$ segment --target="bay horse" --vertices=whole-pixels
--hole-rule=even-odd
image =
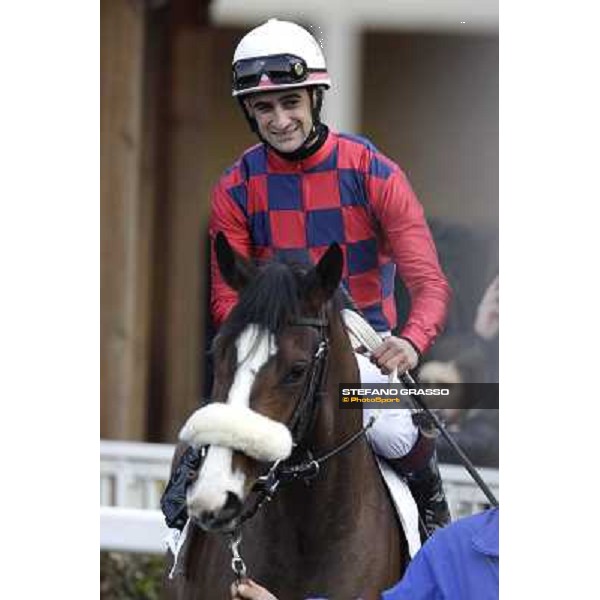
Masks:
[[[210,403],[196,411],[184,427],[179,438],[207,449],[196,480],[187,490],[187,507],[191,523],[182,553],[182,571],[167,584],[168,597],[183,600],[227,600],[234,576],[230,549],[223,534],[242,524],[243,539],[239,548],[249,576],[283,600],[324,597],[330,600],[379,599],[381,592],[399,580],[409,559],[407,543],[365,435],[356,435],[363,427],[362,409],[339,409],[338,383],[359,383],[359,368],[341,317],[342,300],[339,288],[343,265],[342,250],[333,243],[314,267],[302,268],[273,261],[258,268],[235,252],[223,234],[217,234],[215,249],[220,272],[228,285],[239,292],[239,301],[221,328],[214,344],[215,374]],[[271,502],[263,502],[247,520],[243,519],[256,494],[252,487],[271,464],[289,465],[288,474],[304,457],[319,457],[336,448],[340,449],[308,480],[300,476],[290,483],[281,483]],[[317,359],[326,349],[326,363]]]

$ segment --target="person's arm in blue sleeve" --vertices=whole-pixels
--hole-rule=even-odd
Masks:
[[[415,556],[410,563],[406,572],[402,580],[393,587],[383,592],[382,600],[442,600],[442,596],[436,583],[436,579],[433,571],[430,565],[427,548],[423,547]]]

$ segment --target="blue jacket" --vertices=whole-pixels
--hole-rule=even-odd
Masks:
[[[499,509],[492,509],[482,513],[459,520],[434,534],[412,560],[403,578],[397,585],[383,593],[383,600],[498,600],[499,594]]]

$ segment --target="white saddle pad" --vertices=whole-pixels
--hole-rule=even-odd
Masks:
[[[421,546],[418,522],[418,509],[407,484],[401,479],[385,460],[375,455],[377,460],[377,464],[390,493],[398,516],[403,528],[407,540],[411,559],[417,553]]]

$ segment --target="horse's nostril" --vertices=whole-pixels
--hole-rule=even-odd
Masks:
[[[242,504],[238,496],[231,492],[227,492],[227,499],[223,507],[220,512],[219,517],[224,520],[231,519],[235,517],[241,512]]]
[[[227,491],[225,503],[222,508],[215,510],[209,510],[201,511],[199,515],[195,517],[195,521],[200,527],[206,531],[213,531],[225,527],[230,527],[233,522],[238,518],[242,510],[242,503],[236,494]]]

